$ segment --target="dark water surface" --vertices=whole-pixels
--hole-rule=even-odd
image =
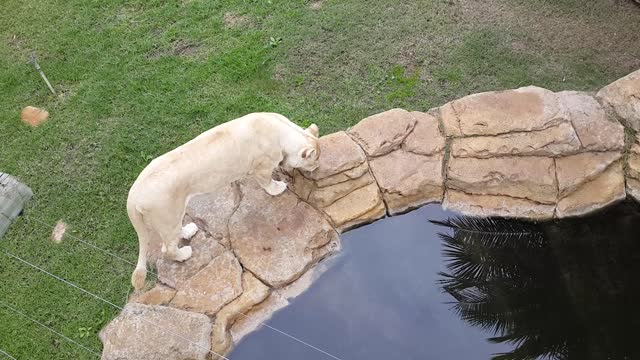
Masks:
[[[467,218],[443,211],[439,205],[430,205],[405,215],[385,219],[342,235],[343,251],[327,272],[289,306],[274,315],[268,323],[344,360],[411,359],[640,359],[636,340],[640,334],[640,281],[640,212],[636,203],[623,203],[590,217],[537,224],[508,220]],[[267,328],[262,328],[246,337],[230,355],[231,360],[288,359],[322,360],[331,358]],[[428,220],[441,221],[439,226]]]

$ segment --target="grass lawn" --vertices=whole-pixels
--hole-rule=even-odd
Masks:
[[[470,93],[535,84],[555,90],[594,90],[640,67],[640,8],[619,0],[561,0],[415,0],[411,1],[353,0],[298,1],[277,0],[67,1],[3,0],[0,10],[0,170],[17,176],[34,190],[35,196],[26,213],[51,225],[61,219],[70,225],[67,231],[135,262],[138,242],[124,210],[127,192],[139,172],[152,159],[220,123],[254,111],[277,111],[304,125],[314,120],[325,134],[348,127],[369,115],[395,107],[423,111]],[[117,313],[114,309],[6,257],[0,255],[0,299],[83,344],[100,352],[97,331]],[[116,303],[125,303],[132,267],[68,239],[59,245],[48,240],[52,230],[26,217],[19,219],[0,242],[1,247]],[[0,307],[0,348],[19,359],[89,359],[91,355]],[[49,121],[36,129],[25,126],[19,119],[21,109],[30,104],[50,111]],[[27,60],[32,50],[59,94],[53,97]]]

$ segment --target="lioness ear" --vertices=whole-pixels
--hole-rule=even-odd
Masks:
[[[319,135],[319,129],[317,125],[315,124],[311,124],[306,130],[307,132],[317,138]]]
[[[316,153],[316,151],[314,148],[310,147],[306,147],[301,150],[301,155],[300,153],[301,158],[305,159],[314,158]]]

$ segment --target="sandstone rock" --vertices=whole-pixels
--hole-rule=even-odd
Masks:
[[[243,198],[240,206],[229,222],[232,247],[243,266],[264,282],[274,287],[280,287],[293,281],[321,258],[314,257],[314,250],[324,246],[332,247],[339,242],[338,235],[320,213],[288,191],[276,196],[269,195],[252,181],[242,185]]]
[[[530,200],[540,203],[550,204],[555,203],[557,196],[557,189],[555,181],[555,168],[553,159],[541,157],[509,157],[484,159],[466,158],[458,158],[452,157],[449,162],[448,167],[446,188],[460,190],[470,194],[485,195],[501,195]]]
[[[451,155],[458,157],[465,157],[482,158],[517,155],[520,156],[532,155],[543,156],[555,156],[574,153],[580,149],[580,141],[576,133],[570,123],[561,123],[561,124],[542,130],[511,133],[493,136],[479,136],[463,138],[457,138],[452,141]]]
[[[378,186],[374,183],[372,183],[349,194],[349,195],[338,200],[328,207],[322,209],[331,219],[338,230],[342,232],[359,225],[369,223],[385,216],[385,207],[379,192]]]
[[[161,282],[175,288],[193,276],[205,266],[214,258],[224,253],[225,248],[212,237],[201,231],[200,231],[189,241],[192,248],[192,257],[184,262],[178,262],[162,256],[158,259],[156,263],[158,278]]]
[[[636,179],[640,179],[640,144],[637,139],[635,144],[634,143],[630,149],[627,160],[628,164],[627,169],[627,175]]]
[[[402,146],[404,150],[417,154],[426,155],[432,155],[444,151],[445,139],[439,129],[438,120],[432,115],[420,112],[410,112],[416,120],[416,124],[414,129],[406,138]]]
[[[368,172],[358,178],[348,181],[343,182],[330,186],[318,188],[311,192],[307,200],[313,205],[322,208],[330,205],[339,199],[344,197],[358,189],[374,182],[374,179]]]
[[[147,360],[169,359],[182,360],[208,360],[210,346],[211,322],[207,316],[162,306],[151,306],[139,304],[128,304],[121,313],[102,330],[99,335],[103,345],[102,360],[120,360],[124,359]]]
[[[289,305],[289,301],[277,292],[272,292],[267,299],[253,307],[249,311],[245,313],[246,317],[244,316],[237,319],[230,329],[230,334],[234,344],[238,344],[243,338],[260,327],[262,323],[266,323],[271,318],[275,312],[284,308]]]
[[[407,152],[403,150],[397,150],[388,154],[371,160],[370,165],[373,173],[378,183],[390,215],[398,214],[430,202],[441,202],[444,190],[442,172],[442,165],[443,157],[441,153],[430,157]]]
[[[240,201],[240,192],[237,184],[233,184],[212,193],[198,195],[191,199],[187,205],[186,214],[192,218],[200,227],[213,236],[216,240],[225,245],[228,245],[228,232],[227,225],[230,217],[237,207]]]
[[[363,163],[354,168],[345,171],[326,178],[317,180],[316,184],[318,188],[322,188],[337,184],[351,180],[357,179],[369,172],[369,167],[367,163],[363,161]]]
[[[270,289],[248,272],[242,273],[242,283],[243,291],[242,295],[227,305],[218,312],[214,323],[211,341],[213,351],[219,354],[226,354],[231,350],[233,343],[231,335],[228,331],[235,321],[246,314],[252,307],[266,299],[270,293]]]
[[[633,178],[628,177],[626,180],[626,190],[629,195],[634,199],[637,201],[640,201],[640,180]]]
[[[176,293],[176,290],[166,286],[162,285],[157,285],[150,290],[143,293],[135,294],[129,299],[129,302],[139,303],[147,305],[166,305],[172,300]]]
[[[242,316],[237,318],[230,330],[233,341],[236,345],[244,336],[259,328],[262,324],[267,322],[275,312],[283,308],[289,304],[289,301],[305,292],[324,272],[330,268],[330,260],[319,264],[308,271],[295,281],[287,286],[271,291],[270,295],[265,300],[254,306]]]
[[[362,120],[348,131],[349,135],[362,146],[366,154],[371,157],[379,156],[390,152],[400,146],[401,144],[413,129],[417,121],[412,114],[405,110],[401,109],[393,109],[366,118]]]
[[[288,189],[295,194],[304,201],[308,201],[308,199],[311,193],[316,187],[316,182],[305,177],[298,169],[294,170],[289,179],[286,179]]]
[[[549,219],[553,217],[555,205],[551,204],[542,204],[532,201],[505,196],[483,195],[473,195],[458,191],[447,189],[443,203],[443,208],[449,210],[456,211],[468,216],[489,217],[522,218],[540,220]]]
[[[317,169],[310,173],[305,175],[314,180],[320,180],[353,168],[357,167],[365,162],[365,155],[360,146],[351,139],[345,132],[342,131],[321,137],[319,141],[320,151],[319,165]]]
[[[598,92],[597,96],[612,106],[616,112],[627,124],[631,128],[637,131],[640,131],[640,69],[620,79],[605,87]]]
[[[446,135],[454,137],[476,135],[495,135],[519,131],[542,130],[565,121],[555,116],[559,113],[559,106],[554,93],[548,90],[538,87],[530,86],[518,89],[496,92],[488,92],[471,95],[451,102],[441,108],[441,115]]]
[[[460,121],[456,111],[453,106],[453,102],[449,102],[440,108],[440,116],[442,123],[445,136],[452,137],[462,137],[463,135],[460,128]]]
[[[619,161],[608,167],[607,170],[594,179],[582,185],[573,192],[559,201],[557,205],[556,216],[560,218],[571,216],[579,216],[607,206],[626,197],[625,186],[625,181],[622,166],[622,162]]]
[[[624,128],[620,123],[613,119],[609,119],[603,107],[591,96],[582,92],[565,91],[557,94],[559,100],[564,114],[571,122],[577,133],[582,145],[583,150],[594,151],[610,151],[614,150],[619,151],[623,149],[624,145]]]
[[[560,197],[564,197],[584,183],[590,181],[601,174],[608,167],[614,162],[621,158],[622,154],[618,152],[601,152],[596,153],[584,153],[556,159],[556,168]]]
[[[237,260],[231,252],[227,252],[214,258],[209,264],[188,280],[178,285],[178,290],[170,305],[187,310],[191,310],[210,315],[214,315],[224,306],[239,296],[242,292],[241,278],[242,272],[242,268]]]
[[[46,110],[31,106],[27,106],[22,110],[21,117],[22,121],[31,126],[35,127],[46,121],[48,118],[49,114]]]

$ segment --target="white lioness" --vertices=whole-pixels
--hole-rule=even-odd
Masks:
[[[277,195],[286,190],[286,182],[272,180],[272,172],[279,166],[314,171],[320,153],[318,143],[318,127],[314,124],[304,130],[283,116],[275,113],[254,113],[225,123],[205,132],[183,145],[153,160],[141,173],[131,188],[127,199],[127,212],[139,238],[139,259],[132,277],[132,284],[137,290],[143,286],[146,277],[148,252],[152,244],[162,248],[168,258],[179,262],[191,258],[192,250],[190,246],[178,247],[181,238],[191,238],[198,228],[192,223],[182,228],[181,224],[185,213],[185,207],[191,197],[200,193],[212,192],[248,175],[254,176],[268,194]]]

